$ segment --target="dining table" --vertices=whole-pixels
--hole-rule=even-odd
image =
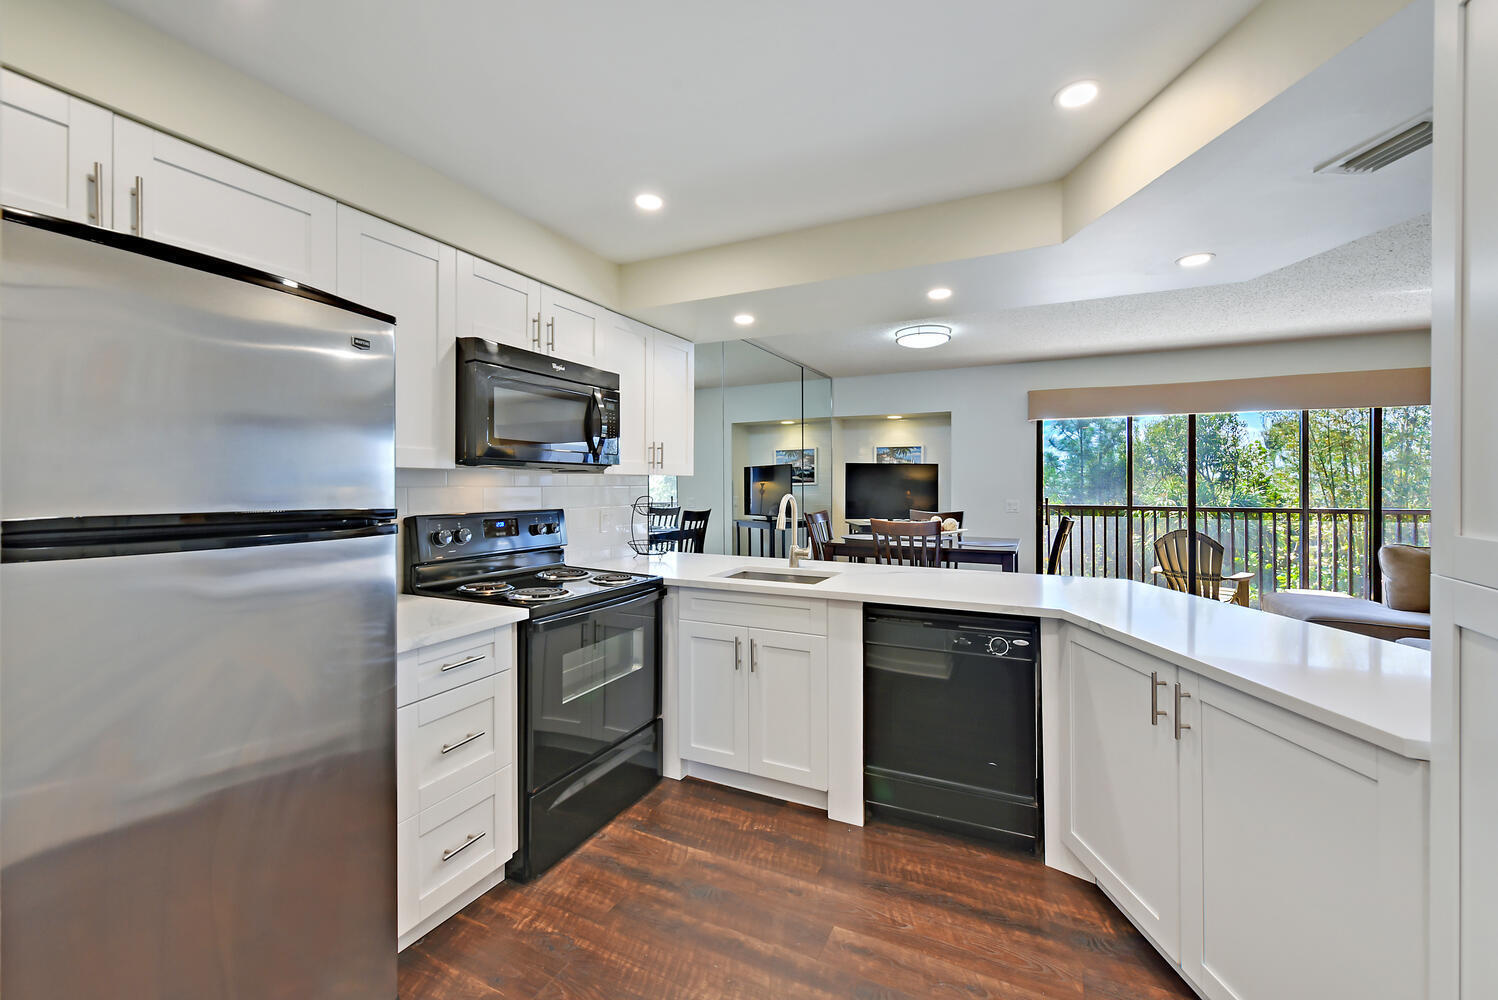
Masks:
[[[1020,538],[977,536],[963,533],[943,533],[940,560],[943,564],[996,565],[1006,572],[1018,572]],[[861,562],[877,557],[873,538],[870,534],[843,534],[839,540],[826,543],[824,547],[832,558],[844,558]]]

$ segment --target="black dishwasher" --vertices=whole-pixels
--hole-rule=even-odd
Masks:
[[[1038,853],[1041,834],[1039,748],[1038,625],[1034,620],[999,616],[868,606],[865,610],[865,800],[873,811],[1021,846]]]

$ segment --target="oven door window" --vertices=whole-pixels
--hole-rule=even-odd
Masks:
[[[596,398],[591,391],[563,388],[501,376],[489,376],[485,382],[489,398],[488,449],[491,456],[516,461],[554,462],[572,464],[588,464],[598,460],[599,413]]]
[[[657,624],[660,596],[656,594],[531,625],[528,668],[529,684],[528,787],[532,792],[580,767],[656,718],[658,665]]]

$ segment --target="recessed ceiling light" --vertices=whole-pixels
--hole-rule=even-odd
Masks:
[[[951,327],[933,324],[922,324],[900,329],[895,332],[895,339],[899,346],[915,349],[924,349],[940,346],[951,340]]]
[[[1088,80],[1074,82],[1064,87],[1056,94],[1054,99],[1057,106],[1066,109],[1074,109],[1082,107],[1094,101],[1099,93],[1099,86],[1096,81]]]
[[[1184,268],[1194,268],[1203,266],[1214,260],[1215,254],[1211,252],[1196,252],[1188,254],[1177,259],[1175,263]]]
[[[892,420],[898,420],[903,419],[903,415],[887,415],[885,419]]]
[[[941,301],[950,298],[952,294],[952,289],[944,287],[936,287],[928,291],[927,296],[930,300]]]
[[[780,423],[782,425],[794,425],[797,421],[786,419],[788,420],[781,420]]]
[[[755,322],[755,318],[752,314],[746,313],[740,313],[733,317],[734,323],[741,326],[746,326],[751,325]]]
[[[635,201],[636,206],[643,211],[652,212],[658,211],[663,207],[664,201],[660,196],[652,193],[642,193],[636,196]]]

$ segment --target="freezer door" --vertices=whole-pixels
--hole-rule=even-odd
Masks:
[[[265,275],[221,264],[222,274],[203,269],[211,262],[143,240],[103,233],[95,242],[6,219],[0,249],[0,449],[6,458],[0,505],[3,518],[278,510],[394,509],[394,349],[392,324],[285,288],[277,290],[243,277]]]
[[[0,926],[0,994],[9,1000],[229,1000],[394,998],[396,934],[394,732],[395,535],[367,535],[337,540],[88,559],[4,563],[0,568],[0,658]]]

